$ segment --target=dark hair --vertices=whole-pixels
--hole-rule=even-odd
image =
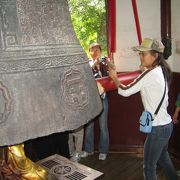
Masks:
[[[169,87],[171,82],[172,76],[172,72],[169,65],[168,64],[165,60],[163,54],[164,53],[160,53],[156,51],[154,51],[153,50],[149,52],[153,55],[158,54],[158,56],[156,60],[154,62],[152,66],[154,67],[158,65],[161,66],[162,70],[166,80],[167,80]]]

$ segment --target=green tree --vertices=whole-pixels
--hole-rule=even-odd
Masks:
[[[105,0],[68,0],[72,23],[74,27],[75,32],[79,40],[81,45],[88,54],[88,49],[90,43],[97,42],[101,44],[103,50],[102,54],[104,55],[108,54],[106,52],[106,17],[105,4]]]

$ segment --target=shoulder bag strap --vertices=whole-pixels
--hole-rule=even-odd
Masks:
[[[164,76],[165,84],[164,93],[162,98],[154,114],[156,116],[161,106],[165,96],[166,90],[166,81],[165,76]],[[164,73],[162,74],[164,75]]]

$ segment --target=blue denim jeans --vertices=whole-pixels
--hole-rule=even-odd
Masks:
[[[147,180],[157,180],[156,171],[157,164],[159,164],[162,168],[163,169],[167,180],[177,180],[177,175],[175,170],[168,153],[168,142],[170,138],[173,128],[173,124],[171,123],[163,126],[157,126],[152,128],[152,132],[149,134],[147,134],[147,135],[144,146],[144,163],[143,167],[144,171],[144,179]]]
[[[106,96],[103,100],[102,98],[102,103],[103,109],[101,113],[98,117],[100,130],[100,135],[99,148],[99,152],[102,153],[108,153],[109,147],[109,134],[107,120],[108,122],[108,101]],[[93,152],[94,150],[94,120],[87,124],[87,126],[85,128],[85,135],[84,150],[89,153]]]

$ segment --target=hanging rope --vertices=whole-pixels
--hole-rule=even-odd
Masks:
[[[138,38],[139,46],[141,44],[142,40],[141,31],[139,22],[138,13],[137,9],[136,0],[132,0],[132,4],[134,15],[135,20],[136,28]]]

